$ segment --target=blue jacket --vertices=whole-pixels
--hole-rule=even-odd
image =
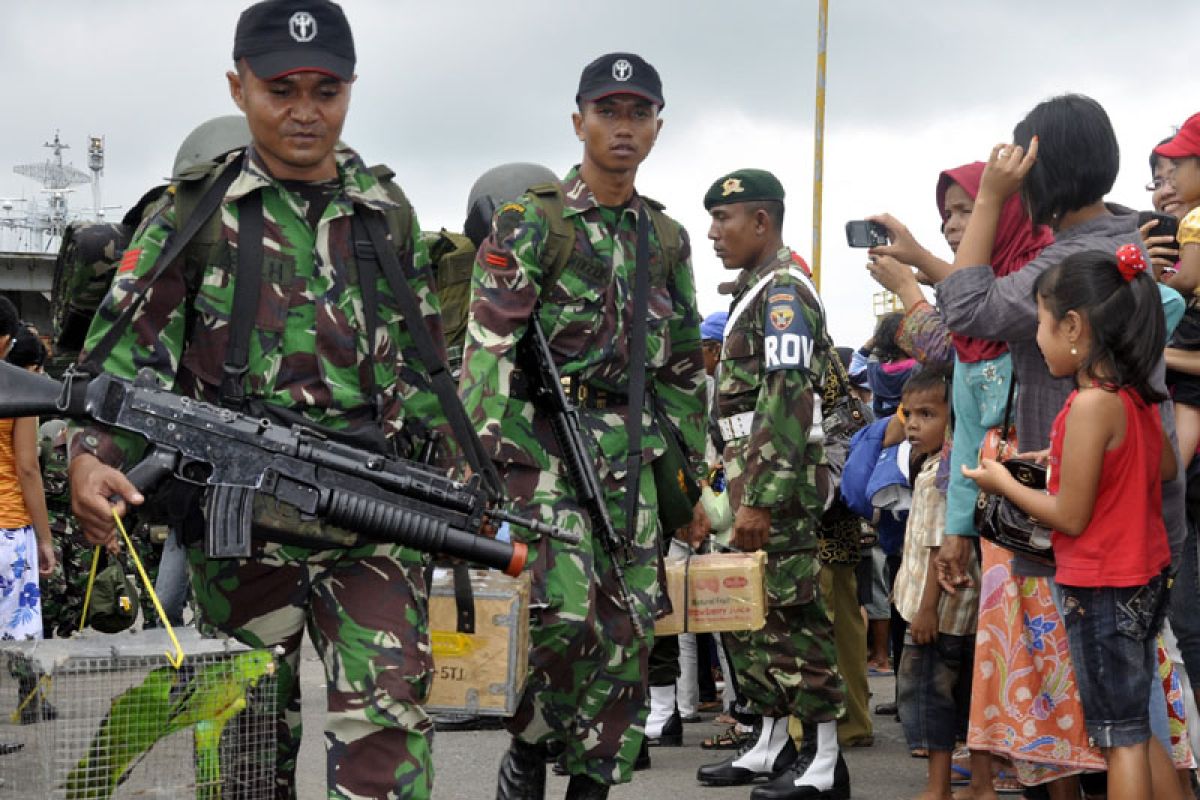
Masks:
[[[870,424],[855,434],[850,442],[850,451],[842,475],[840,490],[846,503],[855,513],[876,524],[881,546],[887,555],[899,555],[902,550],[907,510],[896,512],[878,508],[872,503],[872,496],[889,494],[883,489],[908,489],[909,484],[897,461],[899,445],[883,450],[882,441],[890,417],[885,417]],[[905,510],[908,506],[901,503]]]

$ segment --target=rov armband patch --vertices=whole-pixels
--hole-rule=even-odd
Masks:
[[[767,372],[789,369],[810,369],[814,347],[814,339],[804,314],[804,306],[796,288],[784,286],[772,289],[769,293],[765,307],[764,338],[764,364]]]

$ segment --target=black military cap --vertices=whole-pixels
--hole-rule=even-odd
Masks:
[[[593,101],[616,94],[632,94],[646,99],[661,108],[665,106],[660,78],[655,68],[636,54],[619,52],[603,55],[586,66],[581,75],[576,99],[576,103]]]
[[[353,80],[355,64],[355,50],[350,26],[340,6],[328,0],[266,0],[244,9],[237,24],[233,54],[234,61],[245,58],[254,74],[265,80],[272,80],[294,72],[315,71],[328,74],[343,81]]]
[[[779,180],[772,173],[758,169],[739,169],[717,179],[706,193],[704,199],[704,205],[707,211],[717,206],[736,203],[773,200],[784,201],[784,190]]]

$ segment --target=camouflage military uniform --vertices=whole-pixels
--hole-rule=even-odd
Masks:
[[[771,528],[766,548],[769,611],[766,626],[757,631],[730,633],[726,638],[734,671],[752,712],[775,718],[793,715],[805,722],[828,722],[840,715],[842,698],[831,625],[818,590],[817,523],[830,491],[830,475],[823,461],[821,438],[810,436],[810,427],[819,421],[813,378],[825,375],[828,352],[813,345],[825,339],[825,321],[818,302],[804,283],[791,273],[791,252],[785,248],[769,263],[741,273],[718,369],[718,406],[721,419],[753,414],[747,435],[726,436],[724,456],[731,502],[735,510],[743,504],[771,510]]]
[[[643,413],[643,460],[633,558],[624,568],[647,639],[636,640],[615,586],[610,559],[593,533],[563,469],[550,425],[514,387],[515,348],[540,300],[540,320],[562,375],[575,377],[591,390],[622,393],[628,388],[630,311],[639,208],[646,200],[636,195],[622,211],[601,208],[575,168],[563,179],[564,216],[573,223],[576,239],[572,260],[554,286],[548,285],[539,259],[549,228],[543,207],[531,195],[501,207],[477,257],[461,387],[465,405],[492,456],[506,473],[508,491],[523,511],[584,534],[580,546],[543,538],[530,541],[535,606],[529,681],[509,730],[524,742],[563,747],[566,770],[608,784],[628,781],[642,740],[646,710],[646,672],[652,622],[658,599],[657,566],[659,555],[655,484],[648,464],[664,450],[664,440],[652,424],[648,402]],[[703,369],[689,245],[684,234],[679,265],[668,276],[661,245],[652,229],[646,381],[670,417],[677,421],[694,459],[697,476],[703,469]],[[580,422],[590,435],[614,528],[624,536],[628,406],[593,408],[584,400]]]
[[[382,274],[378,279],[379,325],[374,342],[367,343],[362,295],[357,285],[350,233],[354,202],[383,211],[399,207],[395,195],[371,175],[354,152],[340,144],[335,152],[339,176],[315,231],[306,219],[307,202],[268,175],[252,151],[228,191],[222,208],[223,238],[213,247],[195,300],[192,336],[184,343],[186,294],[182,262],[171,266],[149,292],[145,305],[104,363],[105,370],[127,377],[149,365],[164,383],[184,395],[216,402],[228,336],[238,225],[236,199],[254,191],[263,194],[264,230],[263,283],[244,385],[249,397],[303,412],[316,424],[353,432],[376,425],[374,405],[365,397],[366,348],[371,346],[385,434],[395,435],[407,419],[440,426],[445,421],[409,333]],[[198,546],[189,548],[195,597],[204,625],[256,646],[280,647],[278,797],[295,797],[294,772],[300,737],[299,648],[305,624],[325,665],[328,682],[327,746],[329,797],[428,798],[431,792],[430,725],[420,706],[427,694],[431,661],[421,554],[392,544],[321,550],[256,541],[250,560],[207,561]],[[129,250],[89,335],[88,348],[94,347],[157,259],[177,220],[169,204],[144,226]],[[440,320],[426,253],[414,217],[410,236],[397,247],[413,249],[413,271],[407,277],[421,304],[425,322],[441,348]],[[72,439],[72,452],[91,449],[107,463],[129,465],[141,443],[90,428]]]
[[[40,449],[42,473],[51,532],[57,563],[51,574],[41,578],[43,626],[45,638],[64,637],[78,629],[90,558],[86,543],[73,531],[69,487],[67,479],[67,455],[64,431],[51,438],[43,436]]]

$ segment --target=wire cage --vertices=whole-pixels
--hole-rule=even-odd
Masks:
[[[0,643],[0,800],[38,798],[57,800],[102,800],[130,798],[196,798],[200,800],[270,800],[274,797],[276,680],[274,658],[269,651],[251,649],[233,641],[202,638],[193,628],[176,630],[185,655],[178,671],[163,656],[173,648],[163,629],[105,635],[87,634],[68,639]]]

